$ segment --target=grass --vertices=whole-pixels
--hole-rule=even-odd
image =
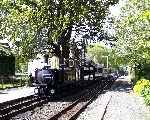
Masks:
[[[2,84],[4,85],[0,84],[0,89],[4,89],[8,88],[19,87],[21,85],[16,84],[12,84],[8,83],[6,84]]]
[[[16,80],[15,78],[12,82],[12,80],[6,82],[6,80],[2,85],[2,81],[0,81],[0,89],[14,88],[26,85],[26,84],[30,84],[28,83],[29,81],[27,80],[29,80],[28,76],[16,76]]]
[[[22,80],[22,82],[19,80],[15,81],[13,82],[15,83],[2,83],[4,84],[0,83],[0,89],[14,88],[18,87],[23,86],[27,83],[26,82],[25,80]]]

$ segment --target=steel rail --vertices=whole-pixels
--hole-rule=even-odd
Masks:
[[[35,108],[47,102],[47,99],[45,99],[41,97],[36,97],[32,95],[31,96],[23,97],[24,98],[19,98],[14,100],[8,101],[3,104],[4,103],[1,103],[2,107],[0,109],[0,120],[10,119],[10,118],[14,116],[22,113]]]
[[[108,83],[110,82],[106,83],[106,85],[99,90],[93,91],[92,95],[88,98],[90,100],[86,100],[87,98],[82,96],[82,97],[77,100],[70,105],[59,112],[52,116],[49,120],[57,120],[61,119],[60,120],[64,119],[71,120],[75,120],[79,115],[92,101],[100,94],[101,94],[104,89],[108,87],[110,83]],[[72,110],[73,111],[72,113],[68,112]],[[67,118],[65,117],[65,118],[62,116],[68,116]],[[87,93],[86,93],[87,95],[89,94]],[[94,96],[93,94],[94,92]],[[76,110],[73,110],[74,109]]]

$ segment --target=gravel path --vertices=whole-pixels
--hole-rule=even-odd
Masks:
[[[115,83],[109,91],[105,91],[105,93],[99,96],[93,103],[89,105],[85,111],[79,116],[77,120],[150,120],[150,108],[145,106],[143,99],[144,98],[135,95],[132,90],[132,86],[133,85],[129,84],[128,79],[127,77],[122,77],[118,79],[117,79]]]

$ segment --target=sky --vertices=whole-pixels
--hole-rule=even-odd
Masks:
[[[121,9],[125,4],[127,1],[128,0],[119,0],[119,3],[118,3],[114,5],[109,7],[110,13],[111,11],[110,15],[115,17],[119,17],[120,13],[121,13]]]
[[[109,22],[109,18],[114,17],[112,18],[119,19],[120,18],[121,10],[121,9],[125,4],[127,1],[128,0],[119,0],[119,3],[116,4],[109,7],[109,13],[107,17],[106,16],[106,20],[105,23],[104,28],[110,35],[114,35],[115,34],[115,30],[112,28],[110,23]]]

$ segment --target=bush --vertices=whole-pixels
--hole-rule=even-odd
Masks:
[[[148,105],[150,105],[150,85],[146,85],[148,86],[145,86],[143,90],[142,89],[141,94],[144,98],[145,103]]]
[[[150,105],[150,95],[148,95],[144,97],[144,102],[145,100],[146,105]]]
[[[141,95],[142,90],[147,86],[150,85],[150,81],[146,79],[141,79],[137,81],[133,89],[136,94]]]
[[[147,105],[150,105],[150,80],[145,79],[142,79],[138,80],[133,89],[135,93],[144,97],[144,100]]]

